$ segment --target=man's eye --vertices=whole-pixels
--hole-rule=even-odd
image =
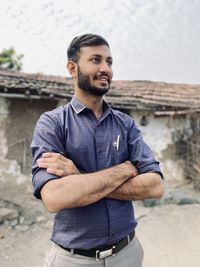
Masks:
[[[98,63],[100,63],[100,59],[98,58],[93,58],[91,61],[97,64]]]
[[[108,66],[112,66],[112,61],[108,60],[110,61],[107,61]]]

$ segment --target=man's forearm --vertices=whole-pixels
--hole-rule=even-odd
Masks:
[[[149,198],[159,198],[163,196],[164,190],[163,182],[160,175],[157,173],[147,173],[143,174],[140,174],[126,181],[117,188],[111,193],[106,197],[121,200],[143,200]]]
[[[50,212],[56,212],[65,208],[69,208],[76,207],[85,206],[95,202],[103,198],[112,192],[122,184],[134,175],[134,167],[130,162],[126,162],[113,167],[98,172],[87,174],[79,174],[69,175],[65,177],[58,179],[52,180],[46,183],[43,187],[41,191],[42,200],[47,208]]]

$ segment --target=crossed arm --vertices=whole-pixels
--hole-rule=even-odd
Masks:
[[[72,161],[57,153],[44,153],[41,159],[37,161],[39,167],[47,169],[47,172],[60,176],[62,179],[54,179],[47,182],[43,187],[41,191],[42,200],[47,208],[50,212],[56,212],[65,208],[79,207],[91,204],[105,197],[122,200],[142,200],[148,198],[158,198],[162,197],[164,191],[161,176],[157,173],[152,173],[138,174],[138,172],[134,165],[129,161],[120,164],[110,168],[100,171],[88,174],[81,174]]]

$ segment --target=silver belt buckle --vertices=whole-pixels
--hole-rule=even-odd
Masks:
[[[96,252],[96,259],[97,261],[101,259],[105,258],[109,256],[114,256],[115,254],[114,255],[113,251],[115,247],[114,245],[111,249],[106,250],[102,251],[98,250]]]

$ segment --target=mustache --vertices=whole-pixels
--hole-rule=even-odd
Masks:
[[[108,82],[111,83],[111,77],[109,76],[110,75],[104,72],[102,72],[102,73],[94,76],[94,81],[96,79],[103,78],[107,78]]]

